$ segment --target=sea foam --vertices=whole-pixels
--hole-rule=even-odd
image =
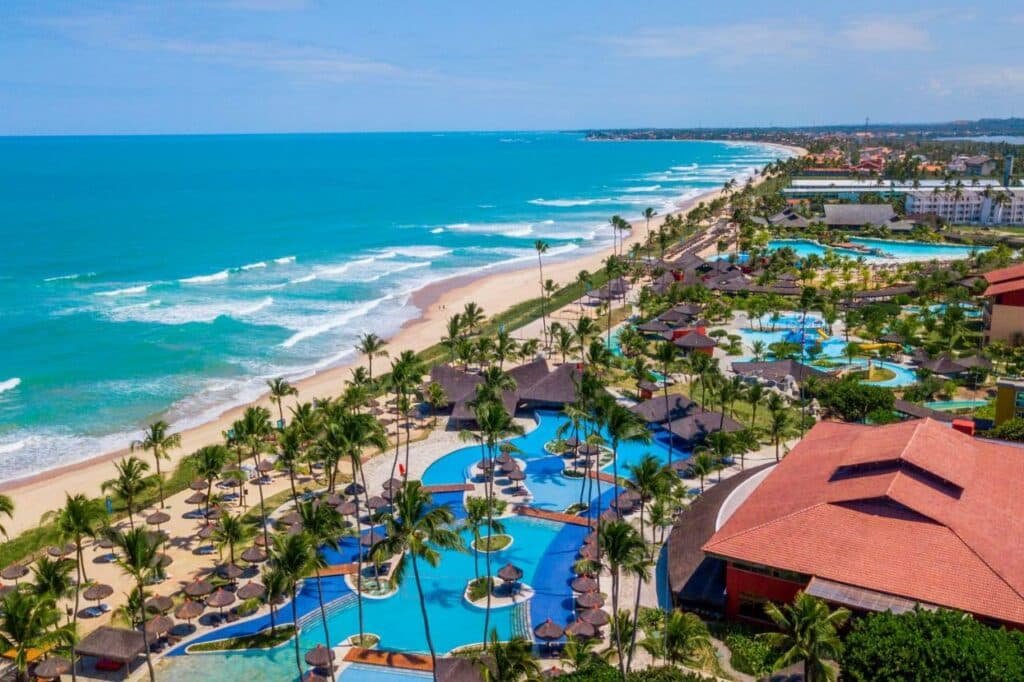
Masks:
[[[201,275],[179,279],[178,281],[183,284],[205,284],[227,280],[230,275],[230,271],[226,269],[215,273],[207,275]]]
[[[100,292],[95,293],[96,296],[112,297],[128,295],[137,295],[145,293],[148,289],[150,285],[141,285],[136,286]]]
[[[0,394],[14,389],[18,387],[21,383],[21,379],[18,377],[14,377],[1,382],[0,383]]]

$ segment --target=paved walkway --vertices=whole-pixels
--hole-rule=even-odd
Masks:
[[[475,486],[469,483],[455,484],[444,484],[423,486],[423,491],[432,494],[473,491],[475,490]]]

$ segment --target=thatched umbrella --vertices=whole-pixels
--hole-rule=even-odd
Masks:
[[[170,515],[164,512],[156,512],[146,517],[146,522],[147,524],[156,526],[158,530],[163,523],[167,523],[171,519]]]
[[[249,563],[261,563],[267,560],[267,553],[258,547],[253,546],[253,547],[248,548],[241,553],[241,559]]]
[[[325,498],[326,504],[336,507],[344,503],[345,499],[337,493],[332,493]]]
[[[275,470],[275,463],[267,459],[262,459],[257,466],[257,471],[263,474],[268,473]]]
[[[500,472],[508,474],[519,470],[519,465],[514,461],[510,461],[500,465]]]
[[[279,522],[286,525],[293,525],[301,523],[302,517],[298,512],[294,511],[286,514],[279,518]]]
[[[574,591],[583,593],[596,591],[599,588],[596,580],[588,576],[582,576],[572,580],[571,587]]]
[[[265,586],[257,582],[250,581],[236,591],[236,596],[240,599],[245,600],[262,598],[266,592]]]
[[[244,573],[243,569],[234,564],[224,564],[217,567],[216,571],[218,575],[228,580],[234,581]]]
[[[186,600],[174,611],[177,618],[189,621],[200,616],[206,608],[202,602],[190,600]]]
[[[356,503],[349,501],[345,501],[337,506],[337,512],[345,516],[349,516],[354,515],[358,512],[358,506]]]
[[[206,602],[207,606],[218,608],[222,614],[224,608],[229,606],[235,602],[236,598],[234,594],[221,588],[219,588],[207,597]]]
[[[265,548],[267,544],[267,541],[262,534],[255,536],[254,545],[259,546],[257,547]]]
[[[343,489],[343,493],[350,496],[360,494],[364,494],[365,490],[363,486],[357,482],[352,482]]]
[[[391,478],[384,482],[382,486],[383,490],[394,490],[399,489],[403,484],[403,480],[395,478]]]
[[[491,460],[485,459],[481,459],[476,465],[478,468],[484,471],[488,471],[492,469],[494,464]]]
[[[115,546],[113,540],[107,537],[102,537],[97,541],[96,546],[102,549],[111,549]]]
[[[305,653],[305,660],[307,664],[316,668],[326,668],[332,665],[335,656],[333,651],[322,644],[319,644]]]
[[[510,463],[512,461],[511,454],[503,452],[496,457],[495,460],[497,463],[502,465]]]
[[[604,604],[604,597],[595,591],[580,594],[576,598],[576,604],[580,607],[584,609],[601,608]]]
[[[174,605],[173,601],[170,597],[161,595],[156,595],[145,601],[145,608],[150,611],[160,613],[165,613],[171,609]]]
[[[504,581],[509,582],[517,582],[523,578],[523,571],[518,567],[510,563],[506,563],[498,572],[498,577]]]
[[[583,545],[579,551],[579,555],[581,558],[588,559],[592,560],[597,558],[597,548],[593,545]]]
[[[208,488],[208,482],[202,479],[195,479],[189,484],[189,488],[194,491],[206,491]]]
[[[571,635],[578,638],[594,638],[597,634],[596,626],[581,620],[575,620],[566,627],[565,631],[567,635]]]
[[[574,450],[580,447],[581,443],[577,437],[570,437],[564,441],[564,445],[570,450]]]
[[[27,567],[19,564],[12,564],[0,571],[0,578],[7,580],[15,580],[16,583],[21,578],[28,574],[29,570]]]
[[[185,504],[200,506],[204,504],[208,500],[206,493],[201,491],[196,491],[185,500]]]
[[[598,455],[601,451],[600,447],[594,444],[584,443],[578,447],[577,454],[578,454],[584,457],[590,457]]]
[[[95,583],[89,587],[83,592],[82,597],[88,601],[96,601],[98,607],[100,602],[110,596],[114,591],[112,587],[108,585],[99,583]]]
[[[585,610],[579,614],[579,619],[596,627],[606,625],[610,620],[608,614],[602,610],[597,608]]]
[[[535,629],[534,634],[536,637],[549,643],[560,638],[564,635],[564,629],[549,618]]]
[[[163,615],[159,615],[147,621],[145,626],[146,632],[149,636],[157,638],[168,632],[174,625],[174,621],[170,617]]]
[[[388,506],[388,502],[380,496],[374,496],[369,498],[367,502],[367,506],[370,510],[375,511]]]
[[[222,509],[218,506],[216,507],[212,507],[205,515],[207,519],[215,521],[221,519],[224,513]]]
[[[59,656],[51,656],[37,664],[32,674],[37,678],[46,679],[57,679],[71,671],[71,662]]]
[[[215,532],[215,527],[210,524],[206,524],[200,528],[196,533],[196,535],[199,539],[204,540],[211,538]]]
[[[521,483],[526,479],[525,473],[519,470],[509,472],[508,476],[509,480],[516,484],[516,489],[522,488]]]
[[[584,544],[596,544],[598,539],[596,531],[593,531],[587,535],[584,539]]]
[[[190,597],[202,597],[210,594],[214,588],[210,583],[204,580],[195,580],[184,588],[184,593]]]
[[[154,557],[153,567],[165,568],[173,563],[173,558],[169,554],[163,553],[157,553]]]
[[[365,547],[371,547],[381,542],[386,539],[386,535],[370,529],[370,531],[362,535],[360,539],[360,544]]]
[[[62,546],[51,546],[47,548],[47,554],[54,558],[60,558],[68,556],[76,552],[76,547],[74,543],[68,543]]]
[[[385,490],[381,493],[380,497],[389,503],[393,502],[394,494],[394,490]]]

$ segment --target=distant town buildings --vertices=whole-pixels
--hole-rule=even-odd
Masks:
[[[996,168],[996,162],[990,157],[986,155],[966,156],[968,155],[958,155],[949,162],[946,167],[950,172],[961,173],[972,176],[988,176],[995,172]]]

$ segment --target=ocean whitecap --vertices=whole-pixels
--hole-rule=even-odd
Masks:
[[[226,269],[207,275],[201,275],[179,279],[178,281],[183,284],[205,284],[228,280],[230,275],[230,271]]]
[[[14,377],[1,382],[0,383],[0,394],[14,389],[18,387],[21,383],[21,379],[18,377]]]
[[[99,296],[110,297],[145,294],[150,285],[140,285],[136,286],[107,291],[97,292],[95,295]]]

